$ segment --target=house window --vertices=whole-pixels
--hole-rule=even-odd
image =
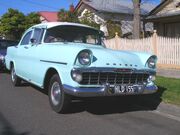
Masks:
[[[180,22],[176,22],[178,23],[169,23],[165,24],[165,31],[164,35],[168,37],[180,37],[180,28],[179,30],[180,26]]]
[[[180,6],[180,1],[178,4],[177,2],[176,8],[179,8]]]

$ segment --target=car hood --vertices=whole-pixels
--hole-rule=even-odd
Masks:
[[[142,53],[126,51],[117,51],[109,49],[91,49],[91,50],[93,53],[94,58],[93,59],[93,63],[91,63],[95,66],[109,67],[126,68],[141,68],[145,67],[146,62],[147,60],[150,56]]]
[[[80,51],[87,49],[91,51],[93,55],[93,61],[90,67],[100,67],[127,68],[135,68],[137,69],[148,68],[145,66],[147,61],[152,55],[147,53],[140,52],[126,51],[119,51],[106,48],[102,46],[93,45],[78,43],[56,43],[58,44],[49,45],[49,47],[53,52],[58,51],[58,55],[60,50],[61,54],[64,57],[58,57],[58,61],[65,62],[72,65],[73,64],[74,64],[76,58]],[[52,55],[51,53],[52,57],[53,58],[57,57],[56,52],[55,54],[54,52]],[[50,49],[45,48],[48,50]],[[59,48],[60,46],[60,49],[58,49]],[[51,49],[54,48],[53,50]]]
[[[6,54],[6,49],[0,49],[0,54],[5,56]]]

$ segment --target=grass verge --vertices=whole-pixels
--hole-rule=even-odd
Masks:
[[[178,79],[163,77],[157,76],[156,83],[157,87],[158,85],[159,90],[158,90],[157,94],[164,102],[173,104],[180,105],[180,79]]]

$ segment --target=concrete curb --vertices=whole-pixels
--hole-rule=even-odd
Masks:
[[[156,111],[157,111],[164,114],[168,114],[170,116],[174,116],[180,119],[180,107],[175,105],[162,102],[161,102],[157,108]],[[160,76],[172,78],[180,79],[180,70],[172,69],[157,69],[157,75]]]
[[[143,104],[141,104],[142,102],[138,105],[144,108],[148,109],[152,112],[158,114],[172,119],[177,120],[180,122],[180,106],[179,106],[172,104],[166,103],[162,101],[159,102],[159,101],[147,98],[143,98],[143,100],[142,98]]]
[[[160,103],[156,110],[157,111],[159,111],[161,113],[166,114],[170,116],[174,116],[178,118],[179,118],[180,121],[180,107],[175,105],[169,104],[163,102],[161,103]]]

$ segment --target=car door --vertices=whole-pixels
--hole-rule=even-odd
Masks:
[[[39,73],[41,69],[40,63],[41,51],[41,45],[42,47],[41,41],[43,36],[44,30],[43,28],[35,28],[34,27],[32,36],[31,40],[31,44],[29,48],[27,49],[26,50],[28,54],[27,53],[28,59],[27,57],[28,61],[27,65],[29,65],[28,69],[27,67],[28,72],[27,74],[29,81],[30,81],[35,84],[38,85],[39,85]]]
[[[37,69],[35,68],[37,64],[40,61],[37,58],[37,56],[39,45],[41,41],[43,34],[44,29],[40,28],[33,28],[31,31],[27,32],[27,33],[22,40],[19,46],[18,47],[18,59],[19,57],[18,64],[18,70],[19,68],[18,74],[23,78],[28,81],[36,84],[35,77],[37,75],[36,71]]]
[[[23,78],[26,79],[28,78],[28,73],[30,65],[29,60],[28,51],[30,47],[30,38],[31,40],[33,30],[29,30],[31,31],[26,32],[20,42],[18,46],[17,47],[17,54],[15,62],[16,70],[17,75],[18,75]]]

